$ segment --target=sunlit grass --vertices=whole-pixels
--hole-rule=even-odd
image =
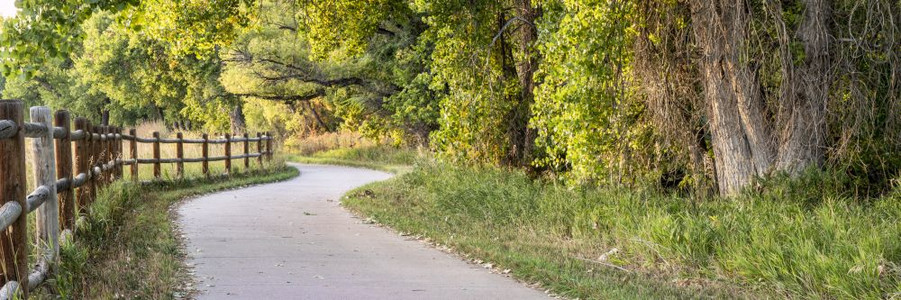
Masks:
[[[514,276],[529,283],[536,282],[553,291],[574,298],[609,299],[702,298],[783,298],[870,299],[901,297],[901,208],[901,190],[874,200],[861,202],[825,187],[820,179],[797,181],[781,178],[765,184],[763,190],[733,199],[697,200],[647,191],[610,188],[572,188],[530,178],[521,172],[487,167],[477,168],[435,163],[420,163],[414,170],[386,181],[371,184],[349,193],[342,204],[358,213],[413,236],[420,235],[470,258],[492,263],[498,270],[511,269]]]
[[[363,137],[360,133],[348,131],[341,131],[337,132],[331,132],[323,133],[311,136],[290,138],[285,141],[285,148],[287,152],[306,156],[331,150],[350,148],[367,148],[387,144],[387,140],[375,140]]]
[[[92,205],[91,214],[88,219],[103,223],[113,219],[120,220],[128,214],[127,207],[114,207],[114,205],[134,205],[122,197],[150,198],[136,191],[150,191],[157,187],[172,192],[162,196],[166,204],[176,200],[172,195],[184,195],[184,193],[196,193],[245,184],[282,179],[293,172],[293,168],[284,169],[283,157],[276,155],[271,161],[265,158],[261,162],[256,158],[249,158],[249,168],[245,168],[244,159],[232,159],[231,177],[222,177],[226,174],[224,161],[209,162],[209,176],[204,176],[201,163],[184,163],[184,177],[176,177],[176,164],[161,164],[161,181],[170,183],[159,183],[149,186],[136,186],[132,181],[131,166],[123,166],[123,178],[100,191],[96,204]],[[62,276],[71,276],[76,273],[89,271],[84,265],[70,263],[72,259],[87,260],[86,254],[83,250],[62,249],[64,254],[70,256],[64,259],[62,268]],[[34,167],[33,139],[25,138],[26,195],[37,187],[33,173]],[[29,265],[33,265],[39,259],[41,242],[36,239],[36,221],[35,214],[28,214]],[[157,130],[162,138],[174,138],[176,133],[168,130],[161,122],[147,122],[136,127],[138,136],[148,138]],[[138,182],[154,181],[153,164],[141,164],[138,168],[139,173]],[[77,238],[85,243],[96,243],[95,238],[105,239],[110,237],[90,233],[91,229],[80,228]],[[184,158],[202,157],[202,146],[198,144],[184,144]],[[160,144],[160,158],[176,158],[176,144]],[[152,143],[138,143],[138,158],[153,158]],[[209,144],[209,157],[225,155],[225,144]],[[122,154],[124,159],[131,159],[130,141],[123,141]],[[244,155],[243,143],[232,143],[232,155]],[[183,132],[184,138],[200,138],[201,132]],[[248,153],[257,153],[257,143],[249,142]],[[156,223],[147,226],[162,226],[162,219],[157,219]],[[209,139],[220,139],[224,136],[211,134]],[[154,207],[160,211],[154,213],[165,212],[165,207]],[[165,263],[170,265],[175,261],[170,257]],[[87,226],[107,226],[107,224],[99,225],[88,223]],[[71,283],[67,285],[87,284],[87,282]],[[156,261],[148,261],[150,269]],[[147,230],[147,228],[132,228],[131,230]],[[55,284],[60,285],[59,280],[51,279]],[[165,295],[165,291],[160,291],[164,293],[151,295]],[[118,278],[110,277],[111,282]],[[75,268],[68,271],[64,268]],[[158,274],[162,276],[170,273]]]
[[[428,160],[428,155],[425,150],[421,150],[395,147],[382,145],[374,146],[363,146],[355,148],[341,148],[305,155],[294,153],[285,154],[285,159],[289,161],[317,164],[329,164],[353,166],[374,169],[394,173],[401,173],[410,171],[415,163],[420,160]]]
[[[178,232],[172,222],[170,208],[177,202],[187,197],[236,187],[288,179],[298,174],[296,169],[277,164],[265,169],[256,169],[243,173],[236,173],[229,177],[198,177],[175,181],[158,181],[142,184],[124,180],[116,182],[102,191],[89,209],[91,213],[79,227],[74,243],[61,248],[61,263],[51,278],[31,295],[38,299],[166,299],[186,297],[190,289],[185,285],[191,280],[184,264],[184,253]]]

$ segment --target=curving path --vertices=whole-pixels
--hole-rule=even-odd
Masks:
[[[547,295],[475,265],[469,264],[417,241],[408,240],[382,228],[364,224],[339,206],[338,200],[348,190],[370,182],[387,179],[392,175],[383,172],[336,166],[308,165],[293,165],[301,170],[301,175],[289,181],[212,194],[191,200],[178,209],[178,221],[185,237],[189,260],[194,269],[199,299],[548,299]]]

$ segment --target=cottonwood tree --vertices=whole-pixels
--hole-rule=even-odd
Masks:
[[[237,0],[206,2],[149,0],[136,2],[97,1],[103,5],[63,6],[65,13],[101,8],[117,11],[119,25],[154,42],[139,47],[166,52],[122,53],[140,65],[166,56],[171,65],[158,75],[180,82],[183,96],[172,97],[171,103],[186,105],[179,113],[193,119],[206,115],[239,115],[243,103],[276,103],[301,117],[309,130],[358,130],[374,136],[397,135],[433,146],[443,157],[470,162],[510,165],[559,172],[579,184],[640,184],[654,182],[660,187],[701,193],[713,187],[723,195],[734,195],[762,176],[801,176],[810,169],[845,174],[850,186],[883,192],[901,169],[901,102],[898,91],[901,3],[882,0],[600,1],[596,0],[498,1],[426,0],[408,1],[269,1]],[[51,41],[67,34],[43,23],[71,24],[67,21],[24,19],[5,25],[20,26],[8,34],[39,43],[45,40],[26,33],[49,29]],[[44,48],[25,46],[3,48],[16,62],[6,64],[9,73],[35,74],[33,60]],[[31,1],[32,8],[54,1]],[[1,39],[5,46],[19,43]],[[40,15],[40,9],[25,15]]]
[[[647,2],[644,17],[654,26],[639,37],[639,63],[649,95],[656,98],[666,97],[678,105],[661,105],[660,101],[651,99],[652,107],[657,115],[695,129],[697,117],[678,117],[685,112],[699,116],[706,126],[697,132],[708,135],[714,163],[713,170],[720,193],[733,195],[757,178],[782,173],[796,176],[808,169],[819,169],[830,159],[835,163],[853,156],[896,149],[899,145],[880,129],[862,127],[854,124],[882,124],[889,128],[896,127],[898,95],[894,77],[898,72],[898,56],[889,49],[897,48],[898,30],[889,25],[899,18],[898,4],[876,1],[865,4],[840,1],[804,0],[800,1],[694,1],[666,4]],[[898,167],[894,158],[881,161],[881,173]],[[696,149],[703,149],[704,143],[693,142],[690,134],[681,134],[685,143]],[[694,49],[668,43],[697,44],[697,56],[685,55]],[[871,139],[860,144],[849,137],[867,134]],[[874,15],[882,17],[875,22],[863,20]],[[849,143],[858,143],[855,151],[847,151]],[[856,76],[870,79],[862,86]],[[702,93],[699,99],[692,97],[694,89]],[[850,166],[857,163],[832,164]],[[672,87],[677,84],[690,88]],[[681,68],[686,65],[698,68]]]

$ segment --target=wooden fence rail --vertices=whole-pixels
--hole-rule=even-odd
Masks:
[[[59,260],[59,242],[71,239],[76,231],[76,220],[87,213],[87,208],[94,200],[99,189],[123,177],[123,167],[129,164],[131,178],[137,181],[139,164],[153,164],[153,174],[158,180],[161,176],[160,163],[175,163],[177,177],[184,177],[184,163],[202,162],[202,174],[209,176],[208,162],[225,160],[226,174],[231,173],[231,159],[244,159],[244,167],[249,168],[249,158],[257,158],[261,166],[264,158],[271,159],[273,152],[271,135],[258,133],[256,138],[249,138],[247,133],[238,139],[227,133],[223,139],[209,139],[205,133],[200,139],[184,139],[180,132],[175,139],[163,139],[155,131],[152,138],[137,137],[135,129],[130,129],[128,134],[123,134],[120,128],[108,126],[94,126],[84,118],[71,119],[68,112],[61,110],[52,115],[48,107],[30,107],[30,122],[24,122],[24,104],[18,100],[0,100],[0,230],[0,295],[0,300],[18,297],[27,298],[29,292],[44,280]],[[35,212],[38,261],[31,269],[28,265],[29,244],[27,240],[28,214]],[[33,176],[37,189],[26,195],[25,138],[30,138],[33,146]],[[184,158],[183,144],[202,144],[202,157]],[[137,143],[153,143],[153,158],[138,158]],[[160,144],[176,144],[176,158],[160,158]],[[209,157],[209,144],[224,144],[225,156]],[[231,143],[243,143],[243,154],[232,156]],[[130,147],[130,158],[125,160],[123,144],[126,140]],[[257,153],[248,153],[250,141],[257,143]]]

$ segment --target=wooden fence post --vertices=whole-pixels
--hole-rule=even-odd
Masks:
[[[59,214],[57,198],[56,179],[57,174],[55,156],[55,152],[51,111],[48,107],[38,107],[30,107],[31,121],[45,126],[47,130],[41,137],[32,139],[33,163],[33,173],[36,186],[45,187],[48,191],[45,201],[36,210],[36,240],[38,247],[44,247],[42,258],[45,262],[50,264],[58,258],[59,250]]]
[[[90,149],[90,133],[88,121],[84,118],[76,118],[74,122],[75,128],[77,130],[82,130],[83,136],[81,140],[76,141],[75,154],[75,169],[76,174],[86,174],[90,179],[90,157],[88,152]],[[76,195],[77,195],[76,204],[76,214],[81,214],[86,212],[86,207],[90,200],[89,198],[91,194],[90,189],[91,187],[90,180],[86,180],[81,187],[78,188]],[[72,217],[77,219],[77,215]]]
[[[159,132],[153,132],[153,136],[154,140],[153,145],[153,151],[154,161],[153,172],[154,178],[158,179],[161,178],[160,150],[160,136]]]
[[[179,131],[176,135],[177,139],[176,148],[176,153],[178,161],[176,164],[176,168],[177,176],[180,179],[184,177],[184,165],[183,158],[184,160],[183,147],[183,133]]]
[[[130,145],[131,159],[135,162],[131,166],[131,175],[133,181],[139,181],[139,169],[137,145],[137,136],[136,129],[133,128],[129,130],[129,134],[133,138],[129,141]]]
[[[267,161],[271,161],[273,152],[272,149],[272,136],[270,132],[266,132],[267,139],[266,144],[267,157]]]
[[[2,256],[2,263],[1,267],[3,282],[18,281],[23,297],[27,297],[28,264],[27,239],[27,206],[25,196],[25,148],[24,143],[23,102],[19,100],[1,100],[0,105],[0,119],[11,120],[17,125],[17,133],[8,139],[0,140],[0,193],[0,204],[5,204],[9,202],[17,202],[22,209],[20,215],[8,230],[0,230],[0,256]]]
[[[225,144],[225,150],[224,148],[226,158],[225,161],[225,173],[228,175],[232,174],[231,173],[231,136],[229,133],[225,133],[224,136],[226,141]]]
[[[263,162],[263,147],[264,141],[262,137],[262,133],[258,132],[257,132],[256,136],[258,140],[257,143],[257,152],[260,156],[257,156],[258,166],[262,168]]]
[[[102,166],[107,164],[114,159],[113,146],[113,139],[112,135],[113,129],[111,126],[102,126],[103,132],[106,136],[106,141],[104,142],[104,146],[103,150],[105,155],[102,161]],[[104,180],[104,186],[109,185],[113,180],[114,175],[114,171],[111,167],[111,169],[107,170],[105,175],[103,176]]]
[[[97,175],[95,182],[95,196],[104,185],[104,176],[102,168],[105,158],[105,153],[104,130],[102,125],[97,125],[93,127],[94,132],[98,134],[98,138],[94,142],[94,166],[97,167],[97,166],[101,167],[100,174]],[[92,200],[96,200],[96,197],[93,197]]]
[[[59,110],[55,113],[54,120],[55,126],[63,129],[63,136],[58,142],[55,149],[56,161],[57,177],[66,180],[68,183],[66,190],[59,191],[58,197],[59,205],[59,222],[61,226],[61,230],[74,230],[75,220],[74,194],[72,170],[73,166],[72,155],[72,148],[70,132],[70,116],[67,110]]]
[[[249,136],[247,132],[243,133],[243,137],[244,141],[243,140],[244,160],[244,167],[245,171],[250,169],[250,165],[249,162],[250,160],[248,155],[249,153]]]
[[[114,175],[114,179],[119,179],[123,177],[123,170],[124,168],[122,164],[123,157],[122,152],[122,139],[121,132],[122,134],[122,129],[118,127],[114,127],[114,137],[115,135],[114,144],[114,158],[116,161],[116,167],[114,168],[115,172]]]
[[[205,176],[209,177],[209,164],[208,160],[209,156],[208,151],[208,136],[205,132],[203,135],[202,133],[202,159],[203,157],[202,164],[202,172]]]
[[[100,174],[97,175],[97,180],[95,183],[96,191],[94,191],[96,195],[106,184],[103,172],[103,164],[106,163],[106,141],[104,141],[104,134],[103,125],[94,126],[94,130],[97,134],[98,138],[95,144],[95,154],[97,158],[94,162],[94,166],[100,167]],[[95,198],[91,200],[97,200],[96,196]]]
[[[87,207],[96,200],[97,192],[100,187],[98,180],[99,175],[93,174],[94,168],[96,166],[99,159],[99,136],[94,138],[94,134],[97,133],[97,127],[92,124],[92,122],[88,121],[88,133],[91,136],[89,146],[86,155],[90,156],[89,174],[90,180],[85,184],[89,186],[88,190],[90,193],[87,198],[88,202],[85,203],[85,213]]]

